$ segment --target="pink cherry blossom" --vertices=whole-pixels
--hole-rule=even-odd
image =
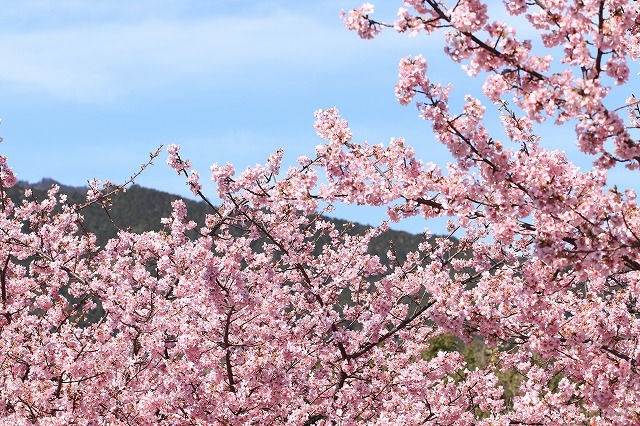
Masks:
[[[364,39],[373,39],[380,31],[380,25],[369,18],[369,15],[373,14],[374,10],[373,4],[367,2],[362,5],[361,8],[352,10],[348,12],[342,11],[341,16],[344,20],[345,26],[349,29],[357,31],[359,36]]]
[[[101,248],[83,226],[82,209],[95,202],[108,209],[112,184],[91,180],[85,205],[71,205],[56,185],[40,198],[28,189],[21,198],[7,196],[16,179],[6,157],[0,156],[0,416],[2,424],[312,424],[447,425],[576,424],[631,425],[639,423],[640,304],[640,210],[634,188],[610,185],[611,170],[635,173],[640,166],[640,104],[633,92],[633,61],[639,57],[638,2],[619,0],[504,1],[491,6],[478,0],[404,0],[392,25],[372,20],[373,4],[343,14],[346,26],[368,39],[384,29],[412,35],[444,32],[445,56],[429,56],[429,63],[448,60],[466,70],[479,95],[450,99],[458,82],[436,81],[422,55],[401,58],[395,95],[403,106],[413,102],[440,144],[452,154],[452,162],[442,166],[419,159],[409,140],[396,136],[381,144],[360,141],[336,108],[318,109],[314,126],[320,139],[315,149],[281,172],[285,152],[277,150],[262,164],[237,172],[232,164],[210,166],[219,203],[214,205],[178,145],[169,145],[167,163],[211,209],[199,224],[191,218],[184,201],[176,200],[160,232],[121,231]],[[447,235],[434,236],[425,230],[423,241],[406,255],[389,244],[386,257],[370,251],[393,222],[445,218]],[[385,208],[388,220],[355,235],[322,215],[341,203]],[[572,126],[576,138],[542,140],[536,131],[543,125]],[[593,167],[576,167],[564,152],[568,142],[593,159]],[[493,18],[518,15],[524,20],[514,27]],[[454,339],[459,350],[437,346],[442,338]],[[504,13],[489,17],[492,8],[502,5]],[[612,93],[629,90],[624,102]]]

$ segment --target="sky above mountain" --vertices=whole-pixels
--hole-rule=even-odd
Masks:
[[[295,1],[291,0],[140,0],[128,1],[94,0],[24,0],[4,3],[0,15],[0,38],[3,48],[3,65],[0,69],[0,91],[2,98],[0,135],[6,140],[0,147],[20,179],[34,182],[48,176],[68,185],[79,186],[94,178],[122,183],[147,160],[149,152],[172,143],[181,145],[183,153],[204,178],[205,192],[214,194],[213,184],[206,184],[210,164],[232,162],[238,171],[265,160],[269,154],[282,147],[285,151],[285,164],[293,164],[299,155],[312,156],[321,139],[315,134],[313,111],[336,106],[350,123],[356,140],[386,144],[391,137],[405,137],[422,159],[444,166],[450,157],[434,139],[428,123],[421,121],[415,108],[399,106],[393,94],[400,58],[421,53],[429,59],[437,54],[438,60],[430,61],[430,77],[443,82],[456,81],[453,96],[461,99],[467,89],[466,76],[457,65],[442,61],[442,43],[438,38],[408,37],[389,32],[370,42],[345,29],[338,13],[359,6],[361,2],[342,0]],[[153,167],[143,172],[137,184],[187,196],[191,195],[183,180],[165,164],[165,151]],[[379,210],[339,207],[334,216],[367,223],[378,223],[383,217]],[[383,2],[376,6],[376,12],[392,21],[399,2]],[[415,219],[394,227],[419,233],[429,224]]]

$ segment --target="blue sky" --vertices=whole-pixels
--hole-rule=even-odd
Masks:
[[[313,156],[315,146],[321,142],[313,130],[313,110],[337,106],[350,123],[357,139],[377,143],[401,136],[417,148],[418,157],[444,166],[450,158],[432,137],[429,124],[419,119],[415,108],[399,106],[393,94],[400,57],[422,53],[429,59],[431,75],[444,82],[455,81],[461,97],[466,90],[465,75],[457,65],[444,61],[438,39],[410,38],[389,32],[370,42],[345,29],[339,16],[341,10],[360,6],[360,2],[341,0],[288,1],[236,0],[23,0],[19,2],[4,2],[0,17],[3,64],[0,68],[0,92],[2,96],[0,133],[6,140],[0,147],[20,179],[34,182],[48,176],[68,185],[84,185],[89,178],[124,182],[159,145],[178,144],[203,177],[206,192],[215,192],[208,178],[210,164],[231,161],[238,170],[264,161],[271,151],[285,149],[285,163],[292,164],[299,155]],[[165,164],[166,153],[137,180],[138,184],[186,196],[191,195],[184,182]],[[340,207],[334,215],[366,223],[377,223],[382,217],[378,210]],[[392,20],[399,2],[382,2],[375,10]],[[429,224],[415,220],[394,227],[420,233]]]
[[[401,107],[392,95],[400,57],[428,51],[426,41],[391,35],[372,41],[363,41],[343,27],[339,11],[359,6],[357,2],[330,0],[315,1],[147,0],[120,2],[98,0],[26,1],[4,3],[0,20],[0,38],[3,48],[3,65],[0,69],[0,91],[2,99],[0,134],[6,139],[0,147],[20,179],[34,182],[48,176],[68,185],[82,185],[92,178],[119,182],[127,179],[159,144],[179,144],[206,181],[211,163],[231,161],[238,170],[264,161],[269,153],[284,147],[285,161],[292,164],[299,155],[313,155],[315,146],[322,141],[313,132],[313,110],[337,106],[350,122],[358,139],[385,143],[393,136],[404,136],[423,146],[434,143],[427,124],[419,120],[415,109]],[[164,155],[138,179],[139,184],[186,196],[190,194],[182,179],[166,166]],[[371,210],[338,209],[336,215],[371,223],[377,222],[380,216]],[[419,233],[425,224],[400,225]],[[204,187],[213,193],[212,184]]]

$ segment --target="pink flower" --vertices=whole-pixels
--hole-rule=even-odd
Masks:
[[[342,11],[340,16],[343,18],[346,28],[356,31],[361,38],[366,39],[371,39],[380,32],[380,25],[370,19],[368,16],[374,12],[374,6],[370,3],[364,3],[360,9],[354,9],[348,12]]]

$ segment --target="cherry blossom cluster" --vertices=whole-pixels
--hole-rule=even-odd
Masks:
[[[399,19],[392,25],[373,20],[370,14],[360,16],[360,26],[365,28],[367,19],[378,28],[392,27],[399,32],[409,31],[413,36],[422,31],[429,34],[445,27],[446,52],[454,61],[462,62],[465,70],[473,77],[483,73],[485,93],[492,102],[513,101],[519,112],[531,120],[541,122],[551,118],[559,124],[574,120],[580,149],[586,153],[599,155],[594,162],[595,166],[608,169],[621,162],[635,170],[638,166],[637,144],[629,133],[624,118],[614,113],[620,105],[609,106],[606,98],[610,91],[610,85],[619,86],[628,82],[630,75],[629,61],[638,59],[639,13],[637,2],[600,1],[542,1],[531,4],[519,1],[504,1],[506,13],[526,19],[539,34],[539,40],[522,40],[518,38],[516,30],[502,22],[489,20],[486,4],[480,1],[462,0],[450,3],[423,0],[407,2],[398,12]],[[415,64],[403,59],[400,64],[399,87],[412,87],[411,77]],[[556,52],[561,48],[560,55],[554,58],[550,53],[534,54],[532,41]],[[399,101],[404,104],[413,96],[399,91]],[[613,141],[613,149],[607,148],[607,141]],[[376,34],[367,34],[367,39]],[[369,13],[374,11],[367,5]]]
[[[539,40],[519,40],[517,29],[492,19],[490,5],[479,0],[405,0],[393,25],[372,20],[372,4],[343,14],[347,27],[370,39],[384,28],[416,35],[445,31],[446,57],[461,64],[483,92],[451,103],[451,85],[434,83],[423,56],[401,59],[396,93],[402,105],[414,102],[453,161],[445,166],[421,161],[407,141],[397,136],[385,144],[360,142],[336,107],[315,111],[315,130],[322,141],[311,154],[282,172],[283,150],[275,151],[263,164],[238,172],[230,163],[210,167],[220,204],[215,206],[202,191],[198,175],[176,145],[168,146],[168,163],[211,210],[198,224],[178,199],[161,232],[136,233],[122,230],[102,248],[83,227],[82,209],[95,201],[105,205],[109,192],[92,180],[85,205],[70,205],[55,185],[40,199],[29,190],[18,200],[5,191],[17,181],[4,156],[0,160],[0,416],[5,424],[146,424],[447,425],[575,424],[632,425],[640,422],[640,210],[634,190],[610,185],[607,172],[621,164],[635,174],[640,163],[638,99],[631,93],[617,106],[611,93],[630,84],[639,50],[639,7],[636,1],[608,0],[503,1],[506,13],[530,23]],[[370,254],[373,243],[396,221],[447,217],[446,236],[433,236],[426,230],[421,245],[400,257],[391,244],[386,257]],[[388,220],[357,235],[322,216],[338,203],[386,207]],[[593,168],[576,168],[561,149],[567,140],[542,142],[535,131],[545,121],[576,127],[575,145],[594,158]],[[485,360],[471,360],[463,351],[441,350],[436,342],[445,335],[469,345],[483,343]]]
[[[194,195],[198,195],[202,188],[199,180],[200,178],[198,171],[191,169],[191,165],[190,161],[182,159],[179,154],[180,146],[172,144],[167,147],[168,157],[166,163],[179,174],[184,174],[187,178],[187,184]]]
[[[348,12],[342,11],[341,16],[344,18],[345,24],[349,29],[357,31],[360,36],[365,39],[371,39],[380,32],[380,25],[377,23],[369,19],[369,15],[374,12],[374,6],[370,3],[364,3],[360,9],[355,9]]]
[[[15,174],[11,168],[7,163],[7,159],[4,155],[0,155],[0,188],[4,193],[4,188],[11,188],[19,181]],[[2,143],[2,138],[0,138],[0,143]],[[4,196],[2,193],[0,196]]]
[[[13,173],[12,168],[8,166],[7,161],[7,156],[0,156],[0,183],[3,188],[10,188],[14,186],[17,182],[17,176]]]

